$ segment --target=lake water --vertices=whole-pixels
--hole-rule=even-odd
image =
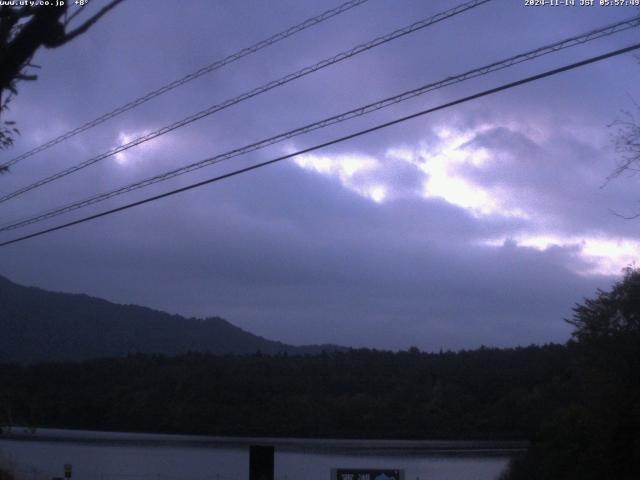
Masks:
[[[11,436],[0,437],[0,457],[14,465],[17,472],[26,480],[40,480],[63,476],[64,463],[73,464],[73,480],[247,480],[249,475],[249,459],[248,446],[254,444],[275,446],[275,475],[277,480],[330,480],[331,468],[377,468],[404,469],[406,480],[495,480],[505,468],[511,455],[523,448],[522,442],[505,442],[499,443],[477,442],[325,440],[281,439],[257,439],[117,433],[41,429],[33,436],[23,434],[20,430]]]

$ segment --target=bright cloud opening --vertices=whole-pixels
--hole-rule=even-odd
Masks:
[[[533,248],[542,252],[553,247],[572,247],[577,249],[578,254],[586,263],[590,265],[587,269],[577,270],[577,273],[588,275],[619,275],[622,269],[632,264],[637,263],[640,258],[640,241],[633,239],[623,238],[562,236],[558,235],[547,235],[523,234],[516,237],[486,240],[483,244],[493,246],[502,246],[508,242],[513,242],[519,246]]]
[[[378,185],[370,188],[369,189],[368,193],[370,198],[377,203],[381,203],[385,198],[387,194],[387,192],[384,186]]]
[[[439,198],[469,211],[476,216],[497,215],[524,218],[529,218],[525,211],[508,201],[508,194],[496,187],[490,189],[476,184],[464,177],[464,166],[480,167],[491,161],[491,153],[484,148],[473,148],[467,144],[478,134],[495,127],[495,125],[482,125],[476,128],[463,132],[450,127],[440,126],[435,129],[437,140],[434,145],[424,145],[414,148],[409,146],[389,148],[385,153],[385,159],[379,160],[368,156],[355,154],[334,156],[309,154],[296,157],[294,161],[300,167],[325,175],[338,177],[344,187],[348,188],[378,203],[382,202],[392,197],[393,193],[404,194],[420,194],[426,198]],[[399,166],[408,163],[417,169],[417,176],[426,176],[422,192],[400,192],[390,181],[389,173],[395,168],[392,162]]]
[[[333,157],[329,156],[307,155],[302,155],[295,158],[295,163],[304,169],[311,170],[324,175],[335,176],[339,178],[343,186],[377,203],[383,202],[388,196],[388,187],[380,182],[372,183],[371,179],[358,174],[369,173],[379,171],[382,165],[378,160],[367,156],[353,155],[341,155]]]
[[[120,165],[125,165],[132,161],[140,159],[142,154],[150,153],[153,149],[157,148],[158,142],[157,144],[158,139],[150,140],[123,151],[118,152],[114,156],[115,161]],[[145,131],[129,132],[120,132],[118,136],[118,144],[114,148],[127,144],[140,137],[147,135],[152,132],[146,130]]]
[[[325,175],[336,175],[344,182],[359,172],[373,169],[380,165],[378,161],[370,157],[357,155],[342,155],[333,157],[309,154],[297,156],[294,160],[297,165],[308,170],[312,170]]]
[[[461,132],[448,127],[439,127],[435,131],[439,141],[436,146],[423,146],[419,151],[420,162],[419,167],[429,176],[424,186],[424,196],[428,198],[439,198],[470,211],[474,216],[493,215],[500,215],[524,218],[528,216],[524,210],[509,203],[506,193],[497,188],[488,188],[475,184],[464,177],[464,167],[480,167],[491,161],[491,154],[485,148],[473,148],[466,144],[476,135],[494,127],[487,125],[483,125],[471,131]]]

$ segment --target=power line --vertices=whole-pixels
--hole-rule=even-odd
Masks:
[[[194,122],[239,103],[327,67],[379,46],[477,7],[494,0],[472,0],[445,11],[429,17],[375,39],[342,52],[334,56],[270,82],[233,98],[212,106],[169,125],[139,137],[129,142],[68,168],[0,197],[0,203],[5,202],[22,194],[88,167],[107,158]]]
[[[142,188],[254,151],[309,132],[349,120],[390,106],[440,88],[448,86],[504,69],[523,62],[532,60],[541,56],[621,32],[640,25],[640,15],[576,36],[572,37],[471,70],[459,75],[447,77],[443,80],[425,85],[379,101],[282,133],[182,167],[97,195],[78,201],[17,221],[0,225],[0,232],[12,230],[58,216]]]
[[[159,88],[125,104],[53,139],[4,163],[0,167],[9,167],[25,159],[50,148],[68,139],[105,122],[110,119],[139,106],[148,101],[183,85],[202,76],[265,48],[347,11],[365,3],[370,0],[350,0],[335,8],[331,9],[278,33],[212,63],[167,84]]]
[[[304,154],[355,138],[422,116],[486,96],[513,88],[564,72],[597,62],[635,50],[640,49],[640,42],[636,44],[558,68],[512,82],[446,103],[363,130],[323,143],[228,173],[138,201],[80,219],[43,230],[1,243],[0,247],[5,246],[56,231],[122,211],[180,193],[232,177],[276,163],[299,155]]]

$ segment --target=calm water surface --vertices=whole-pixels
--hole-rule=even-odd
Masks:
[[[27,480],[40,480],[63,476],[63,464],[72,463],[74,480],[248,480],[249,444],[272,444],[276,446],[275,463],[276,480],[329,480],[331,468],[399,468],[405,470],[405,480],[496,480],[506,466],[511,455],[522,448],[522,444],[496,444],[473,442],[342,441],[338,440],[255,439],[91,432],[42,429],[34,436],[0,437],[0,457],[13,463],[21,476]]]

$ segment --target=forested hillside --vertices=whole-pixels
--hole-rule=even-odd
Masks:
[[[296,347],[273,341],[251,334],[218,317],[203,319],[187,318],[133,305],[121,305],[85,295],[58,293],[17,285],[0,275],[0,362],[33,362],[79,360],[92,358],[124,356],[130,353],[149,353],[173,355],[189,352],[232,353],[244,354],[257,352],[270,353],[288,352],[292,354],[315,353],[336,348],[332,346],[318,346]]]

